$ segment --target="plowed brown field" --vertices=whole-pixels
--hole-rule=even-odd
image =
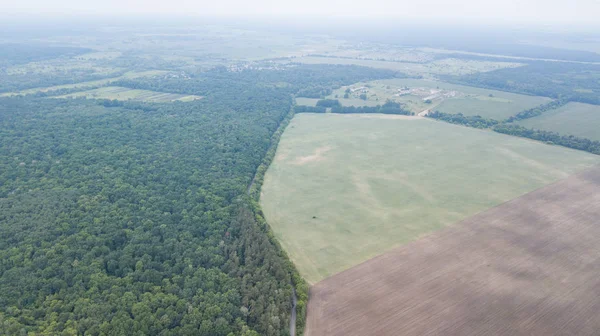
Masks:
[[[307,336],[358,335],[600,335],[600,168],[594,168],[528,194],[472,217],[447,229],[442,230],[375,258],[317,283],[311,290],[308,312]]]

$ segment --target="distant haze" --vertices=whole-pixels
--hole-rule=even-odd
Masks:
[[[104,0],[31,0],[11,1],[1,0],[0,5],[0,13],[6,14],[65,15],[116,15],[147,14],[205,16],[262,17],[284,16],[289,17],[307,16],[326,17],[380,17],[419,20],[467,21],[477,23],[514,23],[596,25],[600,11],[600,0],[498,0],[494,1],[484,0],[424,0],[412,1],[374,0],[360,1],[338,0],[256,0],[252,1],[236,0]]]

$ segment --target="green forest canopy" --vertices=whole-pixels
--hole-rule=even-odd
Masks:
[[[0,99],[0,213],[0,334],[99,335],[284,335],[288,333],[292,285],[299,285],[297,273],[260,219],[260,214],[246,195],[246,191],[270,144],[270,138],[292,106],[292,94],[307,88],[330,88],[365,80],[392,77],[392,72],[345,66],[307,66],[278,71],[251,71],[232,73],[219,69],[182,81],[152,78],[128,81],[129,87],[168,88],[174,92],[201,94],[206,99],[187,103],[156,104],[129,102],[37,98],[32,96]]]

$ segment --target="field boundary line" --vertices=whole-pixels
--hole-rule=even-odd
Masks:
[[[568,176],[559,180],[525,193],[503,202],[497,205],[484,210],[482,210],[468,217],[453,224],[451,224],[441,229],[427,233],[413,240],[399,246],[394,247],[374,257],[353,266],[347,269],[329,276],[312,285],[316,286],[332,277],[336,276],[349,271],[364,264],[374,260],[403,247],[408,244],[440,233],[450,229],[462,223],[493,209],[500,207],[517,199],[545,188],[549,188],[568,179],[572,178],[576,176],[583,175],[593,170],[600,169],[600,164],[598,164]]]

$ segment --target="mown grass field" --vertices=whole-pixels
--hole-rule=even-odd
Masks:
[[[550,98],[517,94],[500,91],[453,84],[439,81],[419,79],[390,79],[354,84],[353,87],[369,86],[368,100],[362,104],[358,99],[353,100],[357,106],[372,103],[382,103],[389,99],[402,103],[411,111],[415,113],[428,109],[454,114],[461,113],[465,115],[478,115],[499,120],[503,120],[524,110],[549,102]],[[415,88],[426,88],[435,90],[456,91],[457,97],[435,99],[429,104],[425,103],[422,96],[409,95],[395,96],[399,89],[404,87]],[[342,98],[347,87],[342,87],[332,93],[329,98],[333,98],[337,95]]]
[[[191,101],[203,98],[202,97],[193,95],[187,95],[149,91],[150,90],[133,89],[122,87],[116,87],[110,86],[91,90],[73,93],[57,97],[58,98],[67,98],[84,97],[94,99],[128,100],[135,100],[151,102]]]
[[[295,116],[283,135],[274,161],[267,172],[262,190],[261,203],[267,220],[305,278],[314,283],[407,242],[550,183],[600,162],[600,157],[585,153],[491,132],[463,127],[416,117],[369,115],[301,114]]]
[[[92,81],[83,82],[71,84],[53,86],[40,88],[36,88],[15,92],[1,93],[0,97],[5,96],[25,95],[30,94],[34,94],[38,92],[48,92],[63,89],[70,89],[79,88],[94,87],[106,85],[119,80],[126,79],[130,79],[144,77],[148,77],[162,75],[167,73],[167,71],[157,70],[153,70],[151,71],[131,71],[126,73],[121,76]]]
[[[542,115],[533,118],[522,120],[517,123],[525,127],[557,132],[563,135],[572,135],[600,141],[600,106],[573,102],[571,102],[557,109],[543,113]]]

